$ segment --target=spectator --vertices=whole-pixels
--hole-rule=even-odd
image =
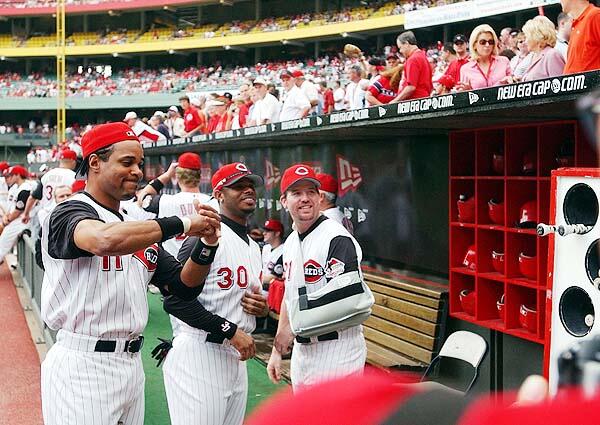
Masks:
[[[446,63],[446,67],[447,66],[453,61],[457,59],[457,57],[456,52],[454,48],[453,43],[444,43],[443,49],[440,57],[442,61]]]
[[[28,164],[33,164],[35,161],[36,163],[36,156],[33,150],[34,149],[30,149],[26,157],[27,159]]]
[[[133,131],[138,138],[142,141],[154,142],[165,141],[167,140],[165,136],[147,124],[140,120],[135,112],[131,111],[126,114],[123,120]]]
[[[236,130],[242,128],[242,125],[240,125],[240,107],[245,106],[245,102],[240,97],[236,97],[230,106],[229,111],[231,115],[231,129]]]
[[[457,86],[457,90],[469,90],[495,86],[501,84],[505,84],[512,81],[510,65],[510,61],[506,57],[497,55],[498,39],[492,27],[486,24],[478,25],[472,32],[469,43],[472,60],[461,68],[461,79]]]
[[[280,76],[283,86],[286,92],[281,111],[280,120],[284,121],[302,118],[308,115],[312,106],[309,100],[303,91],[299,88],[293,73],[286,70]]]
[[[570,36],[571,31],[572,19],[567,13],[561,12],[557,18],[558,31],[557,32],[557,42],[555,48],[562,56],[565,63],[567,60],[568,43]]]
[[[386,64],[388,69],[391,69],[396,67],[400,62],[398,55],[394,53],[387,55],[386,60]]]
[[[177,106],[173,105],[169,109],[167,113],[167,118],[165,121],[165,125],[166,125],[171,139],[177,138],[184,137],[185,133],[185,123],[183,119],[180,115]]]
[[[210,117],[208,125],[208,133],[218,132],[225,131],[231,129],[231,121],[230,123],[231,114],[228,113],[228,99],[224,97],[218,97],[210,102],[209,100],[210,113]]]
[[[333,89],[327,86],[327,81],[320,81],[321,90],[323,97],[323,109],[322,114],[329,114],[333,112],[335,103]]]
[[[436,95],[440,95],[450,93],[451,91],[454,87],[456,83],[452,76],[445,74],[438,79],[437,84],[435,91]]]
[[[504,49],[497,55],[499,56],[503,56],[510,60],[511,60],[516,56],[514,52],[512,50],[508,49]]]
[[[518,38],[521,33],[518,29],[512,29],[510,33],[510,35],[507,48],[511,49],[515,54],[519,54]]]
[[[426,55],[423,51],[418,48],[416,37],[412,31],[407,31],[400,34],[397,39],[397,44],[401,54],[407,59],[404,65],[402,82],[399,93],[391,102],[397,102],[405,100],[421,98],[430,96],[433,90],[432,79],[432,71]]]
[[[345,104],[349,110],[364,108],[366,106],[365,101],[365,91],[361,87],[363,82],[369,83],[363,77],[363,70],[361,66],[356,64],[351,66],[348,72],[348,78],[350,81],[345,89]]]
[[[309,101],[311,106],[310,113],[313,114],[316,110],[318,103],[318,90],[315,84],[310,81],[306,80],[304,73],[299,70],[293,71],[293,77],[295,78],[295,82],[296,86],[300,88],[305,95]]]
[[[242,100],[242,104],[239,105],[238,118],[240,127],[245,127],[247,123],[247,119],[250,109],[253,104],[250,95],[250,86],[244,83],[240,87],[238,93],[239,98]]]
[[[451,80],[445,79],[446,83],[452,81],[452,87],[456,82],[460,81],[460,70],[470,59],[470,57],[467,48],[467,41],[466,37],[462,34],[456,34],[453,39],[453,46],[456,53],[456,59],[450,62],[446,71],[445,75],[451,77]]]
[[[500,37],[498,47],[499,50],[511,49],[512,51],[510,44],[510,35],[512,31],[512,28],[508,27],[506,27],[502,29],[500,33]]]
[[[538,16],[526,22],[523,29],[527,39],[527,44],[531,50],[532,59],[522,78],[523,81],[528,81],[552,77],[562,75],[565,63],[559,51],[553,48],[555,46],[557,39],[556,29],[553,23],[545,16]]]
[[[517,40],[518,52],[510,61],[511,68],[513,76],[516,80],[520,80],[531,63],[532,57],[526,39],[525,35],[522,31],[517,36]]]
[[[386,61],[380,58],[374,57],[368,60],[368,66],[367,70],[369,75],[369,82],[372,84],[379,76],[381,72],[385,70],[386,65]]]
[[[380,76],[370,85],[366,95],[367,100],[370,105],[374,105],[387,104],[394,100],[398,94],[399,86],[402,76],[403,66],[401,65],[395,68],[382,72]]]
[[[164,113],[161,111],[156,111],[150,121],[151,123],[151,127],[159,132],[164,135],[167,140],[172,140],[168,127],[164,124]]]
[[[345,92],[344,87],[343,89],[339,80],[334,81],[333,97],[334,95],[334,110],[337,111],[341,111],[345,109]]]
[[[569,41],[569,52],[564,72],[566,74],[595,70],[600,69],[600,8],[594,6],[587,0],[561,0],[563,12],[568,14],[573,18],[572,25],[572,29]]]
[[[207,133],[207,125],[206,118],[204,114],[200,114],[197,108],[190,104],[190,100],[188,96],[183,96],[179,98],[180,104],[184,112],[184,128],[185,132],[184,137],[190,137],[198,133],[205,134]]]
[[[256,92],[256,97],[257,101],[253,109],[252,120],[256,125],[260,125],[272,123],[279,121],[281,104],[272,94],[268,93],[267,84],[265,80],[259,77],[254,80],[253,85]]]

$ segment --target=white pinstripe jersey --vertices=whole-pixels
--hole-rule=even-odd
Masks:
[[[41,312],[43,320],[53,330],[63,329],[70,332],[104,338],[122,338],[140,334],[147,324],[148,308],[146,295],[147,285],[153,276],[158,256],[158,248],[156,244],[132,254],[115,257],[105,257],[95,256],[70,259],[56,259],[51,257],[48,251],[48,228],[51,220],[47,219],[43,224],[42,239],[42,255],[45,271],[42,289]],[[92,206],[96,211],[100,219],[107,223],[120,222],[121,218],[113,212],[105,208],[83,193],[78,193],[64,203],[80,201]],[[129,216],[122,214],[123,221],[133,221]]]
[[[49,204],[54,202],[54,192],[57,187],[62,186],[66,186],[71,187],[71,186],[75,180],[75,172],[69,169],[58,167],[60,168],[53,168],[41,177],[42,191],[42,198],[39,202],[41,207],[44,207]]]
[[[210,200],[210,196],[200,193],[182,192],[172,195],[161,195],[159,203],[159,212],[157,216],[159,218],[174,216],[180,217],[193,215],[197,213],[193,202],[197,199],[202,204],[208,204]],[[185,234],[176,237],[163,242],[163,248],[172,255],[176,257],[186,238]]]
[[[241,305],[241,301],[246,291],[250,291],[254,287],[261,288],[261,276],[262,262],[260,249],[257,243],[248,237],[248,243],[239,236],[226,224],[221,222],[221,237],[215,258],[212,264],[202,292],[198,298],[199,302],[210,312],[218,315],[235,324],[246,333],[252,332],[256,327],[255,317],[244,312]],[[179,320],[183,330],[191,327]]]

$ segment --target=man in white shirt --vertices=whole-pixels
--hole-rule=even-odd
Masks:
[[[315,112],[318,104],[318,90],[316,85],[310,81],[306,80],[304,73],[300,70],[295,70],[292,75],[295,79],[295,83],[298,88],[305,94],[309,101],[311,106],[310,112],[311,114]]]
[[[177,106],[174,105],[169,108],[165,122],[170,134],[171,138],[177,138],[184,137],[185,133],[185,123],[178,110]]]
[[[166,137],[161,133],[138,119],[137,113],[130,111],[126,115],[123,121],[131,128],[140,141],[145,142],[150,142],[155,143],[161,141],[166,141]]]
[[[281,104],[272,94],[268,93],[268,89],[266,81],[260,77],[255,79],[253,83],[256,93],[257,101],[253,110],[252,120],[256,125],[260,125],[272,123],[280,121],[280,114]]]
[[[572,25],[573,18],[566,13],[560,12],[557,18],[557,41],[555,47],[563,57],[566,63],[567,59],[568,43],[570,37]]]
[[[341,87],[341,84],[339,80],[334,81],[334,93],[333,91],[334,99],[334,110],[337,111],[341,111],[345,109],[346,108],[344,98],[345,100],[345,92],[344,88]]]
[[[293,74],[286,70],[284,70],[280,76],[283,86],[286,91],[285,100],[284,100],[279,120],[284,121],[298,119],[306,117],[311,109],[311,103],[303,91],[296,85],[296,79]]]
[[[363,78],[363,69],[358,65],[353,65],[348,72],[348,78],[351,82],[346,87],[345,101],[347,109],[351,110],[356,109],[360,109],[365,107],[365,91],[368,86],[368,80]]]

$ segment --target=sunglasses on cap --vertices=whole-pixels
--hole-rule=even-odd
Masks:
[[[495,40],[491,39],[487,40],[483,39],[478,41],[478,44],[482,46],[488,45],[493,46],[495,45]]]

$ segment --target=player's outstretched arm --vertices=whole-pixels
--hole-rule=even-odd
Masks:
[[[274,341],[274,349],[277,350],[280,354],[284,355],[288,353],[294,337],[290,324],[285,300],[281,303],[281,308],[277,331]]]

